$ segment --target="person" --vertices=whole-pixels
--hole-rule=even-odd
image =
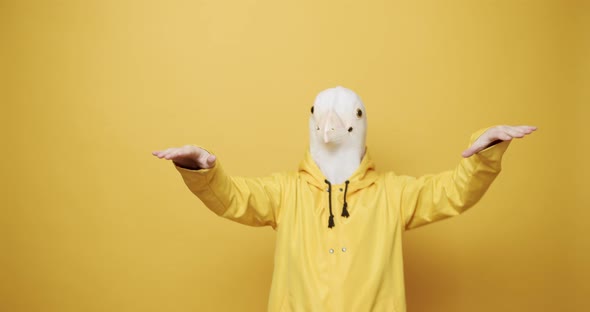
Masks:
[[[366,145],[367,114],[361,99],[351,90],[341,87],[320,91],[312,107],[309,122],[310,146],[297,172],[277,173],[267,177],[251,178],[231,176],[226,173],[217,157],[201,147],[189,145],[152,152],[155,157],[173,161],[188,188],[211,210],[220,216],[251,226],[272,226],[277,233],[272,284],[268,306],[269,311],[406,311],[402,249],[402,231],[459,214],[475,204],[484,194],[501,169],[501,158],[513,138],[522,138],[536,130],[534,126],[496,126],[478,131],[472,136],[469,148],[462,153],[463,158],[455,169],[438,174],[419,177],[399,176],[392,172],[377,173]]]

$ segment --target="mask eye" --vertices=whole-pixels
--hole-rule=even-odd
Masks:
[[[311,109],[311,114],[315,113],[314,112],[314,106],[312,106]]]
[[[361,108],[357,109],[356,114],[357,118],[361,118],[363,114],[361,109],[359,109]]]

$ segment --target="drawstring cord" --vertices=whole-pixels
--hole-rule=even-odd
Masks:
[[[334,216],[332,210],[332,203],[331,199],[332,185],[326,178],[325,182],[328,186],[328,190],[327,190],[329,197],[329,214],[330,212],[328,226],[329,228],[333,228],[335,225],[334,220]],[[349,213],[347,209],[348,204],[347,206],[346,196],[349,183],[348,179],[346,182],[345,180],[344,201],[343,208],[341,216],[344,217],[348,218],[349,217]]]
[[[325,178],[325,183],[328,184],[329,203],[329,211],[330,215],[329,218],[328,227],[331,228],[335,226],[334,221],[334,216],[332,212],[331,193],[331,183],[326,179]]]
[[[349,213],[347,209],[347,203],[346,199],[347,190],[349,182],[347,179],[345,182],[344,199],[344,201],[343,208],[341,216],[344,217],[348,218],[349,217]]]

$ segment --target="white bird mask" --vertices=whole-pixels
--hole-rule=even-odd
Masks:
[[[351,90],[339,86],[322,91],[318,94],[312,108],[309,122],[310,136],[310,152],[313,159],[326,178],[333,184],[340,184],[345,182],[358,168],[365,153],[365,147],[367,128],[367,120],[365,108],[359,96]]]

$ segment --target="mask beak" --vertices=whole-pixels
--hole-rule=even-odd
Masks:
[[[326,117],[320,122],[320,127],[323,131],[323,140],[325,144],[341,141],[339,140],[346,134],[346,130],[343,122],[335,112],[330,111]]]

